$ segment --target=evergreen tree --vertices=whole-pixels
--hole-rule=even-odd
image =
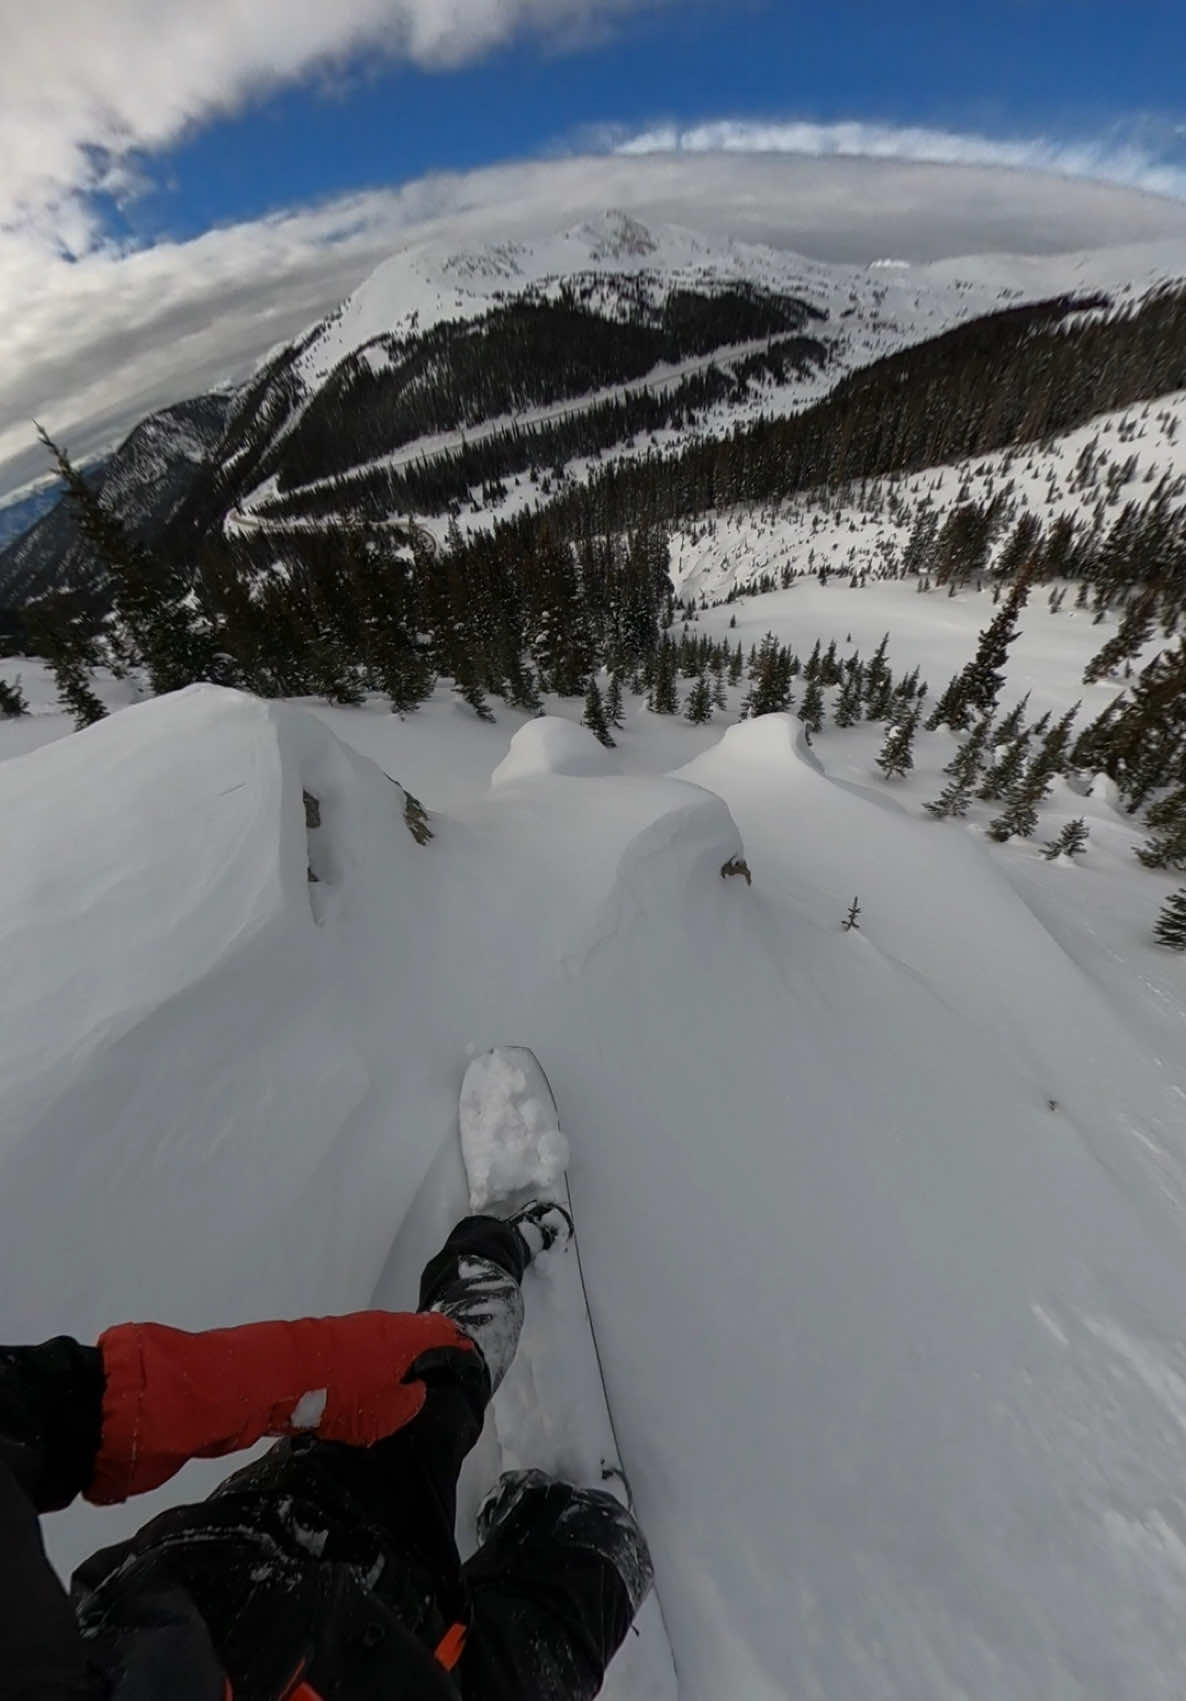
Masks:
[[[967,729],[970,716],[966,699],[963,674],[956,674],[952,678],[933,710],[925,725],[927,731],[933,731],[942,725],[947,725],[951,731],[963,731]]]
[[[996,729],[994,742],[998,747],[1007,744],[1017,737],[1021,730],[1028,704],[1030,694],[1027,690],[1025,695],[1014,707]]]
[[[901,778],[914,767],[913,742],[920,721],[921,710],[902,710],[897,719],[891,726],[880,753],[876,759],[877,765],[887,779]]]
[[[860,719],[864,694],[864,671],[858,657],[854,656],[846,665],[840,695],[836,706],[835,723],[838,728],[846,728],[855,724]]]
[[[80,730],[106,716],[106,710],[92,687],[92,671],[97,659],[97,644],[85,606],[75,594],[61,591],[34,604],[27,613],[27,635],[31,647],[48,662],[58,688],[58,698],[64,710],[73,716],[76,728]]]
[[[755,655],[751,668],[752,685],[745,701],[745,713],[750,717],[786,711],[791,707],[791,653],[780,644],[773,633],[767,633]]]
[[[811,735],[817,735],[822,729],[824,713],[824,697],[818,670],[815,675],[809,680],[798,713],[798,717]]]
[[[1144,866],[1153,869],[1171,868],[1177,870],[1186,869],[1186,783],[1167,795],[1148,811],[1148,823],[1156,830],[1148,841],[1136,850],[1136,854]]]
[[[622,681],[620,674],[616,671],[611,674],[609,688],[606,701],[606,718],[611,726],[621,729],[623,725],[623,704]]]
[[[183,580],[127,534],[117,517],[106,509],[60,447],[38,426],[39,439],[54,459],[77,518],[84,545],[110,578],[117,615],[126,631],[113,635],[117,648],[130,645],[143,657],[154,692],[163,693],[211,676],[219,642],[193,601]],[[77,700],[76,717],[94,709],[78,695],[79,682],[76,678],[70,688]]]
[[[601,744],[608,748],[615,748],[615,743],[609,730],[605,707],[597,680],[595,675],[590,675],[586,689],[584,713],[582,724],[590,730]]]
[[[976,796],[984,801],[998,801],[1009,794],[1020,778],[1029,754],[1030,738],[1029,732],[1023,729],[1015,733],[1006,745],[996,744],[997,757],[986,773]],[[999,732],[994,738],[999,739]]]
[[[1154,936],[1158,943],[1178,951],[1186,951],[1186,887],[1168,897],[1160,913],[1154,931]]]
[[[865,669],[863,687],[867,718],[872,719],[878,718],[879,707],[884,703],[887,687],[892,684],[892,676],[886,659],[890,634],[886,632]]]
[[[472,708],[479,719],[491,723],[495,722],[495,717],[488,704],[481,684],[475,673],[469,667],[463,667],[455,682],[454,691]]]
[[[930,571],[934,563],[935,543],[939,526],[939,516],[933,509],[924,508],[919,511],[910,537],[903,552],[903,572],[908,575],[922,575]]]
[[[1043,854],[1046,860],[1052,861],[1061,855],[1072,856],[1079,854],[1086,850],[1090,833],[1083,817],[1067,822],[1056,840],[1048,842]]]
[[[935,819],[965,816],[975,791],[991,731],[991,716],[986,715],[981,719],[958,749],[955,756],[943,771],[950,776],[949,782],[937,800],[924,806]]]
[[[695,725],[703,724],[712,719],[713,707],[712,690],[706,676],[701,674],[694,684],[688,696],[685,713],[687,721]]]
[[[108,713],[92,687],[90,669],[76,656],[61,654],[48,657],[58,688],[59,700],[66,711],[73,715],[76,729],[81,730],[105,717]]]
[[[1027,510],[1021,517],[1002,549],[993,569],[997,579],[1008,581],[1018,574],[1028,569],[1031,573],[1036,565],[1041,544],[1042,526],[1037,514]]]
[[[679,709],[679,698],[676,680],[676,657],[674,644],[664,639],[655,655],[654,675],[647,707],[654,713],[675,715]]]
[[[1008,597],[993,620],[981,633],[977,651],[960,676],[962,702],[971,712],[982,713],[994,711],[1004,682],[1004,671],[1008,656],[1008,648],[1018,637],[1018,620],[1029,596],[1029,578],[1023,575],[1016,580]]]
[[[0,717],[14,719],[28,714],[28,707],[18,678],[14,683],[0,679]]]
[[[712,692],[712,700],[714,707],[723,711],[728,709],[728,699],[724,671],[718,668],[714,673]]]
[[[1137,655],[1152,635],[1159,588],[1153,587],[1133,602],[1127,610],[1116,634],[1088,663],[1083,676],[1083,682],[1089,684],[1114,673],[1121,663]]]

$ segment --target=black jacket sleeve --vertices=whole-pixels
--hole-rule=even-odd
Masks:
[[[60,1701],[87,1694],[85,1653],[68,1597],[45,1555],[37,1514],[66,1506],[90,1482],[101,1431],[103,1376],[100,1354],[64,1337],[35,1347],[0,1348],[0,1701]]]

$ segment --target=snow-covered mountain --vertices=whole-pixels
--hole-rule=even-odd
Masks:
[[[192,482],[196,469],[205,462],[220,439],[233,402],[231,393],[217,392],[175,405],[143,420],[103,465],[95,479],[101,503],[117,513],[133,533],[152,538],[169,519]],[[80,547],[77,523],[68,503],[53,496],[53,506],[0,551],[0,603],[19,605],[66,580],[83,585],[93,581],[94,569]]]
[[[146,421],[117,455],[109,489],[133,525],[160,534],[172,559],[189,560],[202,539],[226,530],[241,537],[327,526],[342,518],[388,521],[412,514],[424,534],[444,538],[450,518],[471,529],[539,503],[564,479],[581,482],[606,462],[725,437],[737,426],[800,411],[869,363],[983,317],[1023,303],[1074,297],[1122,311],[1186,272],[1186,245],[1175,242],[1062,256],[980,256],[913,267],[888,259],[867,267],[828,265],[787,252],[609,212],[547,237],[461,245],[447,234],[411,243],[378,268],[337,311],[274,355],[241,392],[202,399]],[[0,554],[0,596],[18,600],[79,570],[64,510]]]

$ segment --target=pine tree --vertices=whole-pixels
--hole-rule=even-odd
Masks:
[[[824,699],[818,668],[816,673],[808,682],[797,716],[810,734],[816,735],[822,730],[824,711]]]
[[[1065,770],[1072,727],[1079,705],[1075,704],[1050,730],[1041,748],[1007,794],[1005,810],[989,826],[988,835],[1000,843],[1014,836],[1029,838],[1035,832],[1038,822],[1038,807],[1046,796],[1054,777]]]
[[[1186,951],[1186,888],[1182,888],[1168,898],[1160,913],[1154,929],[1154,936],[1158,943],[1178,951]]]
[[[712,719],[713,707],[712,690],[706,676],[701,674],[695,682],[688,696],[685,712],[686,720],[695,725],[703,724]]]
[[[1133,602],[1127,610],[1117,633],[1088,663],[1083,676],[1083,682],[1089,684],[1115,672],[1122,662],[1137,655],[1151,636],[1154,628],[1155,610],[1159,592],[1157,587],[1153,587]]]
[[[656,652],[653,681],[647,706],[653,713],[675,715],[679,709],[679,698],[676,680],[675,646],[666,639]]]
[[[1021,729],[1003,747],[999,742],[999,733],[994,736],[998,753],[996,760],[986,773],[976,796],[984,801],[998,801],[1006,796],[1016,784],[1025,766],[1029,754],[1030,738],[1028,731]]]
[[[854,656],[846,665],[844,676],[835,714],[835,723],[838,728],[848,728],[860,720],[864,693],[864,671],[858,657]]]
[[[89,669],[76,657],[61,655],[48,657],[57,684],[59,699],[64,709],[73,715],[76,729],[81,730],[106,716],[107,711],[92,687]]]
[[[740,641],[731,657],[728,669],[728,678],[730,685],[736,686],[740,684],[744,668],[744,657]]]
[[[590,730],[601,744],[608,748],[615,748],[615,743],[609,730],[605,708],[598,683],[595,675],[590,675],[585,692],[585,704],[582,724]]]
[[[958,749],[955,756],[943,771],[950,776],[949,782],[937,800],[924,806],[935,819],[965,816],[975,791],[992,725],[991,716],[985,715]]]
[[[723,669],[714,670],[714,676],[712,690],[712,700],[715,708],[722,710],[728,710],[728,698]]]
[[[212,676],[220,641],[192,600],[181,577],[128,535],[116,516],[106,509],[60,447],[38,426],[39,439],[54,459],[77,518],[84,545],[110,578],[117,616],[125,628],[124,634],[112,634],[117,646],[132,647],[143,657],[154,692],[163,693]],[[79,698],[76,716],[93,710]]]
[[[27,714],[29,709],[18,678],[15,682],[10,682],[0,679],[0,717],[15,719]]]
[[[1089,831],[1083,817],[1067,822],[1056,840],[1048,842],[1043,854],[1046,860],[1053,861],[1061,855],[1072,856],[1080,854],[1086,850],[1089,838]]]
[[[878,708],[883,702],[888,682],[892,684],[892,676],[886,659],[890,634],[886,632],[865,669],[863,688],[867,719],[878,719]]]
[[[1013,708],[996,729],[994,742],[998,747],[1012,741],[1021,731],[1028,704],[1030,694],[1027,690],[1025,695]]]
[[[903,711],[891,726],[881,751],[876,759],[877,765],[887,779],[901,778],[914,767],[913,742],[921,716],[921,710]]]
[[[472,708],[479,719],[491,723],[495,722],[495,717],[488,704],[480,681],[471,673],[466,672],[463,677],[458,677],[453,690]]]
[[[1147,821],[1156,831],[1144,845],[1136,849],[1136,854],[1144,866],[1153,869],[1171,868],[1177,870],[1186,869],[1186,783],[1167,795],[1148,811]]]
[[[965,731],[970,717],[966,699],[963,676],[957,673],[952,678],[925,724],[926,731],[935,731],[940,726],[945,724],[953,731]]]
[[[609,688],[606,701],[606,718],[611,726],[621,730],[624,723],[623,716],[623,704],[622,681],[620,674],[616,671],[611,674]]]
[[[744,710],[749,717],[787,711],[791,706],[791,653],[781,645],[773,633],[766,633],[760,648],[755,654],[751,668],[752,685],[745,701]]]
[[[1029,596],[1029,578],[1023,575],[1017,579],[1008,597],[993,620],[981,633],[976,654],[960,674],[962,703],[971,711],[981,713],[994,711],[1004,682],[1004,671],[1008,658],[1008,648],[1018,637],[1018,620]]]

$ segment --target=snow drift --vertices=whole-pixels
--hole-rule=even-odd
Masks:
[[[0,1243],[8,1335],[94,1330],[129,1313],[185,1325],[381,1302],[404,1306],[457,1187],[456,1094],[468,1050],[509,1039],[529,1042],[547,1065],[573,1151],[572,1184],[593,1308],[623,1447],[654,1554],[685,1701],[803,1697],[1168,1697],[1181,1691],[1186,1590],[1186,1273],[1183,1087],[1173,1051],[1160,1052],[1022,874],[979,836],[910,817],[882,790],[836,781],[787,716],[743,724],[672,777],[627,775],[583,733],[526,727],[499,776],[432,817],[433,842],[412,842],[398,789],[306,714],[203,688],[154,703],[0,769],[6,823],[0,926],[5,945]],[[112,1532],[71,1513],[61,1559]],[[720,874],[744,847],[754,885]],[[838,926],[855,892],[863,903],[861,932]],[[307,827],[303,792],[319,798],[321,826]],[[393,741],[432,736],[391,722]]]

